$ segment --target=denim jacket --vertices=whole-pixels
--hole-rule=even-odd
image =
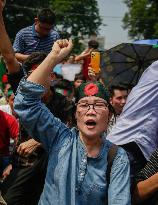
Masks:
[[[20,84],[15,100],[15,110],[24,126],[28,131],[29,134],[35,138],[33,139],[40,141],[48,153],[49,157],[44,189],[38,205],[105,205],[105,199],[107,191],[106,175],[107,163],[107,154],[110,147],[112,144],[103,137],[103,143],[100,152],[96,158],[91,158],[87,156],[85,147],[79,138],[79,134],[77,128],[70,129],[58,119],[53,116],[43,103],[42,104],[40,99],[45,90],[43,86],[27,81],[23,80]],[[108,205],[130,205],[130,176],[129,178],[130,171],[128,158],[125,152],[122,148],[118,148],[117,154],[114,160],[111,171],[110,180],[110,184],[108,190]]]

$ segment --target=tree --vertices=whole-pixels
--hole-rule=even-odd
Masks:
[[[57,24],[59,29],[61,33],[61,35],[66,36],[70,34],[74,39],[75,37],[75,46],[74,48],[79,48],[79,39],[81,39],[86,35],[90,35],[93,33],[99,33],[99,27],[101,24],[101,19],[99,15],[98,5],[96,0],[68,0],[70,1],[62,0],[52,0],[51,3],[52,3],[52,7],[55,12],[57,16]],[[76,50],[80,53],[79,49]]]
[[[21,29],[27,26],[32,25],[35,17],[38,10],[42,8],[51,7],[56,14],[57,18],[56,22],[57,26],[57,30],[59,31],[62,38],[72,37],[74,38],[75,48],[74,52],[79,52],[83,49],[83,45],[78,41],[86,35],[90,35],[93,33],[99,33],[99,27],[101,24],[101,19],[99,15],[98,5],[96,0],[66,0],[28,0],[24,1],[18,0],[7,0],[6,7],[4,11],[5,21],[6,27],[10,37],[13,41],[17,32]]]
[[[44,0],[46,1],[40,0],[28,0],[24,1],[18,0],[7,0],[6,6],[4,12],[5,22],[7,30],[9,35],[12,40],[14,39],[17,32],[21,29],[27,26],[32,25],[34,21],[34,17],[36,16],[38,10],[42,8],[50,6],[49,5],[49,0]]]
[[[151,39],[158,38],[158,1],[156,0],[125,0],[125,2],[127,6],[129,11],[125,15],[123,19],[124,24],[124,28],[127,29],[130,37],[136,39],[143,39],[141,38],[147,39]]]

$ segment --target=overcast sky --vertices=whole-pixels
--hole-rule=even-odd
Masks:
[[[103,20],[103,24],[107,24],[107,26],[101,26],[100,34],[103,36],[105,36],[105,48],[109,48],[114,46],[120,43],[125,42],[130,42],[129,38],[128,37],[127,30],[123,30],[122,25],[122,18],[127,10],[127,8],[125,4],[124,5],[123,0],[97,0],[98,2],[98,3],[100,14]]]

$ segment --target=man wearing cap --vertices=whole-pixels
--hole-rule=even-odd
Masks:
[[[129,161],[125,152],[122,148],[118,148],[118,149],[111,168],[110,183],[108,184],[106,179],[107,161],[107,154],[112,144],[105,139],[105,133],[109,119],[110,109],[109,99],[103,86],[99,83],[91,83],[91,82],[83,84],[78,89],[76,97],[76,112],[77,128],[70,129],[52,114],[48,110],[41,102],[41,97],[48,87],[48,79],[53,67],[68,55],[72,48],[72,40],[59,40],[54,43],[52,50],[45,59],[32,73],[26,80],[21,81],[15,100],[15,110],[20,118],[24,126],[28,131],[31,136],[42,144],[48,153],[49,157],[47,172],[44,189],[39,202],[39,205],[79,205],[83,204],[90,205],[101,205],[105,204],[112,205],[130,205]]]

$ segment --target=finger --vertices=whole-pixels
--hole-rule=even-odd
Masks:
[[[68,48],[71,49],[72,49],[73,45],[72,39],[69,39],[69,42],[67,39],[68,43]]]
[[[95,76],[95,72],[92,70],[88,70],[88,74],[93,75]]]
[[[63,39],[63,47],[67,47],[69,43],[70,42],[66,39]]]
[[[61,48],[65,47],[65,39],[61,39],[57,41],[58,46]]]
[[[19,145],[17,149],[17,153],[20,153],[21,149],[21,145]]]
[[[90,66],[89,65],[88,70],[92,70],[92,67]]]

